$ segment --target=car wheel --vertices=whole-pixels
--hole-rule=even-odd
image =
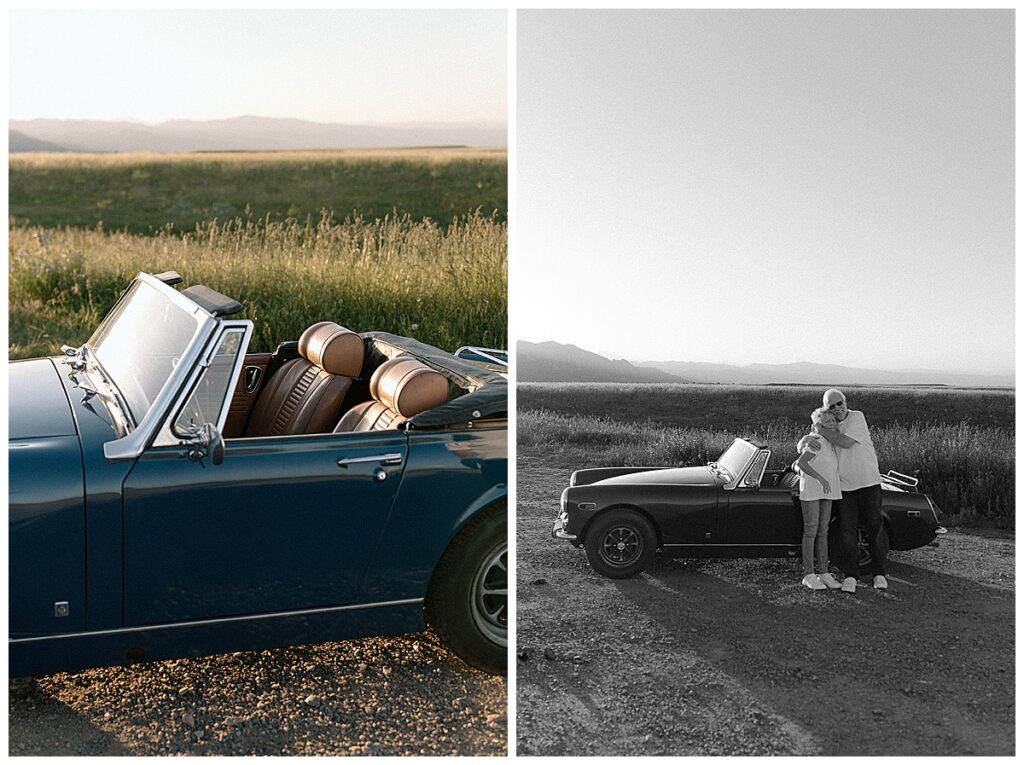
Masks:
[[[448,546],[433,574],[425,605],[427,621],[450,650],[468,664],[493,674],[503,674],[507,667],[508,625],[508,600],[507,519],[506,505],[502,504],[484,511],[470,522]]]
[[[867,533],[864,527],[858,527],[858,545],[857,552],[858,576],[870,575],[872,559],[867,539]],[[842,555],[840,540],[839,524],[837,523],[830,529],[828,538],[829,558],[831,563],[841,567]],[[882,548],[887,556],[889,549],[889,538],[887,529],[883,523],[880,533]]]
[[[592,567],[601,574],[610,578],[628,578],[645,569],[650,563],[656,551],[657,542],[654,528],[646,518],[636,511],[623,509],[607,512],[596,519],[586,534],[585,546],[587,557]]]

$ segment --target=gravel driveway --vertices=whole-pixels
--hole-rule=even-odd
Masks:
[[[800,584],[800,560],[659,560],[651,571],[629,580],[606,580],[589,568],[583,551],[549,538],[560,495],[573,468],[520,448],[517,475],[517,750],[520,755],[1010,755],[1014,754],[1014,537],[951,533],[936,546],[891,555],[889,591],[861,587],[855,595],[809,591]]]
[[[467,666],[445,650],[430,632],[395,638],[376,638],[310,647],[242,653],[9,681],[9,752],[13,755],[86,755],[245,754],[504,755],[507,750],[507,687],[505,678],[491,676]]]

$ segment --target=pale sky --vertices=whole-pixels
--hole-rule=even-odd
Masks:
[[[809,361],[858,367],[1013,372],[1014,363],[1014,15],[1005,11],[520,11],[517,16],[516,216],[513,245],[513,333],[523,340],[568,342],[602,354],[633,359],[783,363]]]
[[[13,119],[54,118],[129,120],[152,123],[173,119],[207,120],[248,115],[349,123],[469,122],[503,126],[507,119],[507,13],[503,10],[170,10],[121,10],[13,10],[9,17],[9,116]]]

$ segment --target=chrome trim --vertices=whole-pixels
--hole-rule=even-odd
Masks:
[[[152,439],[163,421],[170,405],[178,395],[184,383],[195,369],[198,360],[219,323],[212,315],[174,289],[146,273],[141,273],[135,278],[157,290],[180,307],[196,316],[197,326],[192,341],[152,403],[146,415],[129,434],[116,440],[105,443],[103,448],[105,459],[112,461],[134,459],[141,455]],[[127,293],[127,289],[119,299],[116,307]]]
[[[388,454],[364,456],[338,459],[337,464],[340,467],[346,467],[350,464],[363,463],[378,462],[383,465],[401,465],[404,456],[400,453],[388,453]]]
[[[227,386],[227,391],[217,418],[216,426],[219,432],[222,432],[228,416],[231,402],[239,378],[253,330],[253,322],[246,320],[219,320],[220,327],[214,333],[204,352],[194,364],[192,372],[173,406],[169,408],[170,414],[166,417],[153,440],[152,446],[176,446],[188,444],[188,439],[174,434],[173,423],[191,396],[196,386],[209,367],[215,354],[228,333],[242,331],[243,335]]]
[[[596,509],[596,502],[581,502],[576,505],[581,510],[592,510]]]
[[[70,638],[135,633],[154,630],[270,619],[275,618],[339,612],[400,605],[412,605],[424,602],[422,597],[409,599],[323,608],[309,609],[253,615],[150,625],[135,627],[23,638],[9,638],[9,643],[21,643]]]
[[[782,543],[710,543],[672,543],[670,544],[663,544],[662,547],[713,547],[717,546],[724,547],[776,547],[797,548],[801,547],[799,543],[794,544]]]
[[[570,541],[575,541],[578,537],[565,531],[568,519],[566,511],[561,511],[557,517],[553,525],[551,534],[553,538]]]
[[[735,439],[733,443],[737,440],[742,441],[753,450],[751,455],[741,470],[738,471],[736,478],[732,481],[723,484],[722,489],[727,491],[734,490],[740,483],[750,467],[751,463],[762,449],[749,442],[747,439]],[[766,467],[771,455],[771,450],[766,450],[768,453],[768,457],[765,462]],[[726,472],[724,468],[720,468],[721,471]]]
[[[462,358],[460,354],[467,351],[482,357],[488,362],[503,367],[507,369],[509,365],[507,357],[508,351],[504,349],[485,348],[477,346],[467,345],[457,349],[453,355],[457,358]],[[505,356],[505,358],[501,358],[495,354],[500,354]],[[462,360],[473,361],[469,359]]]

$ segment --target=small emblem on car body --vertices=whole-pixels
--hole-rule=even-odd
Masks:
[[[66,601],[62,601],[60,602],[55,602],[54,607],[54,613],[55,617],[67,617],[69,614],[69,603]]]

